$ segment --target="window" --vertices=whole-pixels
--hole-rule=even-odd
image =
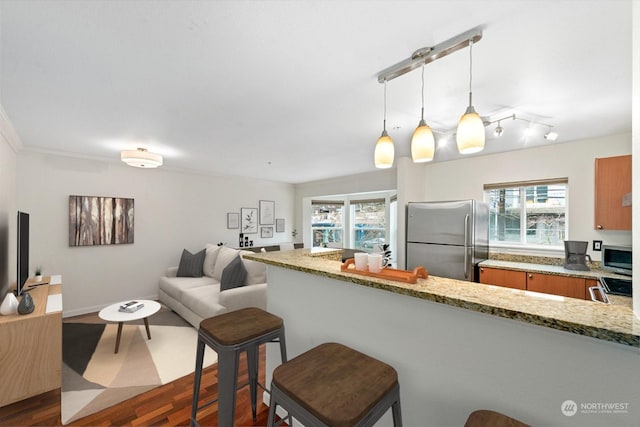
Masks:
[[[484,185],[485,201],[489,203],[490,209],[490,219],[489,236],[490,244],[561,247],[567,235],[567,225],[566,221],[568,180],[564,178],[550,180]]]
[[[368,252],[379,251],[379,246],[386,243],[386,204],[385,199],[372,199],[368,200],[359,200],[351,201],[351,215],[353,227],[353,236],[354,248],[364,250]]]
[[[344,201],[324,201],[312,200],[312,218],[311,223],[313,246],[326,246],[331,243],[341,244],[343,240],[344,223],[343,219]]]

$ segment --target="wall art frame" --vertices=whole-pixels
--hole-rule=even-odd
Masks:
[[[260,216],[260,225],[273,225],[275,218],[275,202],[267,200],[259,200]]]
[[[227,229],[238,229],[240,226],[240,214],[236,212],[229,212],[231,213],[227,213]]]
[[[240,218],[241,220],[241,232],[245,234],[254,234],[258,232],[258,208],[241,208]]]
[[[270,227],[261,227],[261,238],[272,238],[273,236],[273,227],[269,226]]]
[[[279,233],[285,231],[285,219],[283,218],[276,218],[276,229],[275,231]]]
[[[69,246],[86,246],[128,244],[134,244],[134,199],[130,198],[69,195],[69,233],[68,238]]]

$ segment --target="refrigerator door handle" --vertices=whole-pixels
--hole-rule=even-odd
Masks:
[[[468,279],[469,277],[469,273],[468,252],[468,242],[469,222],[469,218],[470,218],[469,214],[465,214],[464,235],[464,277]]]

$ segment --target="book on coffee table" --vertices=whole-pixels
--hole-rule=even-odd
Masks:
[[[120,305],[119,310],[121,312],[132,313],[144,307],[144,304],[140,302],[136,301],[131,301]]]

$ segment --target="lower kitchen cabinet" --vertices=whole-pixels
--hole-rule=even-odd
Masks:
[[[581,299],[585,299],[585,279],[581,278],[534,273],[527,273],[527,290],[532,291]]]
[[[494,268],[480,267],[480,283],[500,286],[549,294],[580,299],[590,299],[588,288],[597,284],[596,279],[588,279],[576,277],[572,277],[550,274],[537,273]]]
[[[493,285],[517,289],[523,290],[527,290],[527,285],[526,272],[502,269],[481,267],[480,270],[480,283]]]

